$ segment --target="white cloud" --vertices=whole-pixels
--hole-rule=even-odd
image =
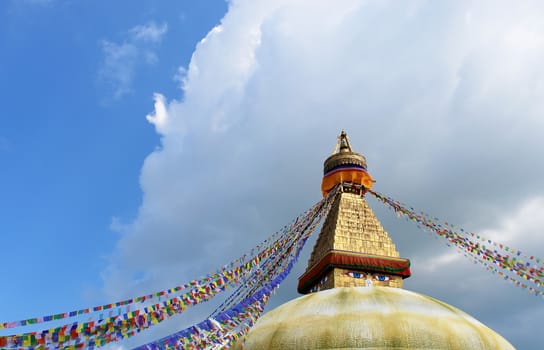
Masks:
[[[137,40],[147,41],[156,43],[161,41],[163,36],[166,34],[168,28],[166,23],[159,25],[153,22],[144,25],[140,25],[136,26],[130,30],[130,32],[134,39]]]
[[[167,121],[168,119],[166,107],[165,100],[164,96],[160,94],[155,94],[154,98],[155,100],[155,110],[154,114],[147,115],[146,119],[152,124],[155,125],[156,129],[158,133],[163,133],[167,126]]]
[[[100,72],[100,77],[109,84],[114,89],[114,98],[119,98],[129,92],[131,88],[134,76],[134,71],[139,58],[139,51],[137,47],[132,44],[128,43],[117,44],[109,41],[102,41],[102,48],[104,55],[104,60]]]
[[[220,266],[271,233],[318,200],[322,161],[330,154],[340,129],[347,129],[355,149],[365,154],[378,189],[421,209],[475,231],[496,227],[510,239],[508,217],[517,222],[534,214],[541,206],[530,201],[544,196],[541,179],[544,169],[542,131],[544,127],[542,94],[544,86],[544,48],[539,38],[544,38],[543,5],[534,2],[513,8],[507,1],[480,2],[456,1],[383,2],[292,0],[234,0],[222,22],[198,44],[184,78],[182,99],[169,101],[161,95],[155,95],[155,112],[147,117],[162,137],[160,147],[146,158],[140,180],[144,197],[136,221],[129,223],[104,274],[105,291],[113,298],[173,286]],[[462,259],[451,257],[451,249],[393,218],[375,202],[371,204],[394,239],[402,255],[413,259],[413,277],[407,281],[407,287],[459,306],[499,331],[521,348],[532,348],[539,340],[516,331],[502,319],[530,317],[535,335],[544,313],[528,312],[541,302]],[[544,239],[535,234],[541,222],[517,232],[511,243],[522,246],[528,241],[541,248]],[[275,302],[294,297],[295,275],[282,288]],[[435,257],[436,268],[419,267]],[[303,257],[294,275],[305,267]]]
[[[173,80],[179,83],[179,86],[181,90],[184,90],[186,88],[187,82],[187,70],[184,66],[180,66],[177,71],[173,78]]]
[[[107,40],[103,40],[101,44],[104,57],[99,73],[99,79],[110,86],[113,91],[114,100],[120,98],[131,91],[137,68],[142,65],[153,65],[157,63],[159,59],[155,49],[167,31],[167,24],[158,25],[153,22],[147,24],[136,26],[129,30],[127,36],[121,43],[117,43]]]

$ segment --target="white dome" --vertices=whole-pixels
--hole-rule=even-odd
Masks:
[[[480,349],[496,350],[503,349],[514,349],[512,345],[498,334],[461,310],[427,296],[401,289],[385,287],[346,287],[327,290],[303,296],[282,305],[264,315],[249,332],[243,349],[280,349],[284,350],[325,349],[455,349],[461,350]],[[239,344],[234,348],[240,348]]]

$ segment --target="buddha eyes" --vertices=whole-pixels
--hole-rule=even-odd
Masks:
[[[366,277],[364,273],[355,272],[351,271],[353,272],[348,272],[347,275],[353,278],[360,279],[364,278]],[[373,278],[378,281],[385,282],[390,280],[390,277],[385,275],[374,275]]]
[[[353,278],[355,278],[360,279],[365,277],[364,274],[356,272],[348,272],[347,275]]]
[[[381,275],[375,275],[374,278],[379,281],[386,282],[384,281],[389,281],[390,279],[390,277],[389,276]]]

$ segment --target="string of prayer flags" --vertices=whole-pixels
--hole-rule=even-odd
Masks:
[[[118,308],[136,303],[142,303],[163,297],[167,297],[171,295],[192,287],[201,285],[212,279],[218,279],[220,275],[244,264],[250,264],[258,251],[258,259],[261,259],[272,253],[282,241],[278,241],[278,237],[286,241],[289,232],[296,228],[299,216],[289,225],[285,226],[280,230],[256,246],[247,253],[227,264],[215,272],[187,283],[153,293],[112,303],[86,308],[54,314],[14,321],[0,323],[0,330],[3,329],[22,327],[33,324],[37,324],[79,316],[84,314],[88,314]],[[320,202],[302,215],[306,215],[315,210],[321,202]]]
[[[143,350],[168,349],[184,349],[209,348],[215,346],[222,348],[228,348],[243,337],[260,316],[271,294],[275,291],[290,272],[308,238],[315,228],[322,216],[320,214],[316,220],[306,227],[305,233],[293,238],[290,251],[282,260],[281,268],[276,273],[276,277],[260,287],[259,290],[246,296],[242,301],[228,309],[191,327],[166,337],[137,348]],[[330,206],[325,211],[327,213]]]
[[[458,226],[448,222],[442,222],[437,218],[415,209],[391,198],[368,189],[373,196],[396,212],[398,216],[403,216],[408,220],[414,222],[420,227],[430,231],[447,240],[449,245],[458,249],[467,257],[483,266],[488,270],[498,275],[504,279],[538,296],[544,296],[544,260],[533,255],[525,254],[519,250],[468,231]]]
[[[218,329],[231,329],[230,333],[221,334],[222,339],[238,340],[251,326],[261,312],[269,296],[290,271],[302,247],[321,219],[329,211],[334,195],[331,190],[330,195],[319,202],[280,231],[273,235],[246,254],[215,272],[200,279],[191,281],[181,286],[162,291],[145,296],[146,306],[130,312],[130,305],[136,302],[138,298],[91,308],[50,316],[55,319],[60,319],[77,316],[83,313],[97,312],[101,313],[98,321],[76,322],[45,330],[5,336],[0,336],[0,348],[13,349],[75,349],[100,347],[109,343],[129,338],[140,332],[184,311],[187,307],[207,301],[231,286],[243,284],[248,287],[245,292],[231,299],[230,303],[243,298],[237,305],[216,315],[204,325],[196,325],[206,332],[217,327],[210,327],[209,323],[221,325]],[[12,327],[16,323],[22,326],[49,321],[49,317],[37,318],[37,322],[27,320],[4,323]],[[183,341],[194,349],[199,348],[194,333],[190,338],[193,342]],[[116,316],[112,311],[106,319],[103,312],[115,307],[119,310]],[[219,338],[217,334],[211,332],[207,339],[214,342]],[[120,306],[126,306],[126,312],[121,315]],[[149,303],[158,297],[162,297],[155,303]],[[202,343],[202,339],[198,338],[198,342]]]
[[[299,216],[289,225],[285,226],[280,230],[256,246],[247,253],[227,264],[215,272],[187,283],[153,293],[112,303],[54,314],[9,322],[0,322],[0,330],[4,329],[20,327],[52,321],[75,317],[80,315],[94,313],[106,310],[118,308],[136,303],[141,303],[163,297],[167,297],[171,295],[190,288],[194,286],[202,285],[211,279],[220,279],[220,275],[222,275],[233,269],[245,264],[251,264],[257,253],[257,261],[273,253],[277,249],[280,244],[289,239],[289,233],[298,227],[302,221]],[[306,216],[310,213],[314,212],[321,202],[319,202],[303,214]]]

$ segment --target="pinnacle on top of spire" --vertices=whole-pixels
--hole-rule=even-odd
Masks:
[[[353,152],[351,146],[349,142],[349,139],[346,132],[343,129],[342,131],[338,138],[339,141],[338,142],[340,146],[340,153],[347,152]]]
[[[333,155],[340,153],[351,152],[353,152],[347,134],[343,129],[338,137],[338,140],[334,150]]]

